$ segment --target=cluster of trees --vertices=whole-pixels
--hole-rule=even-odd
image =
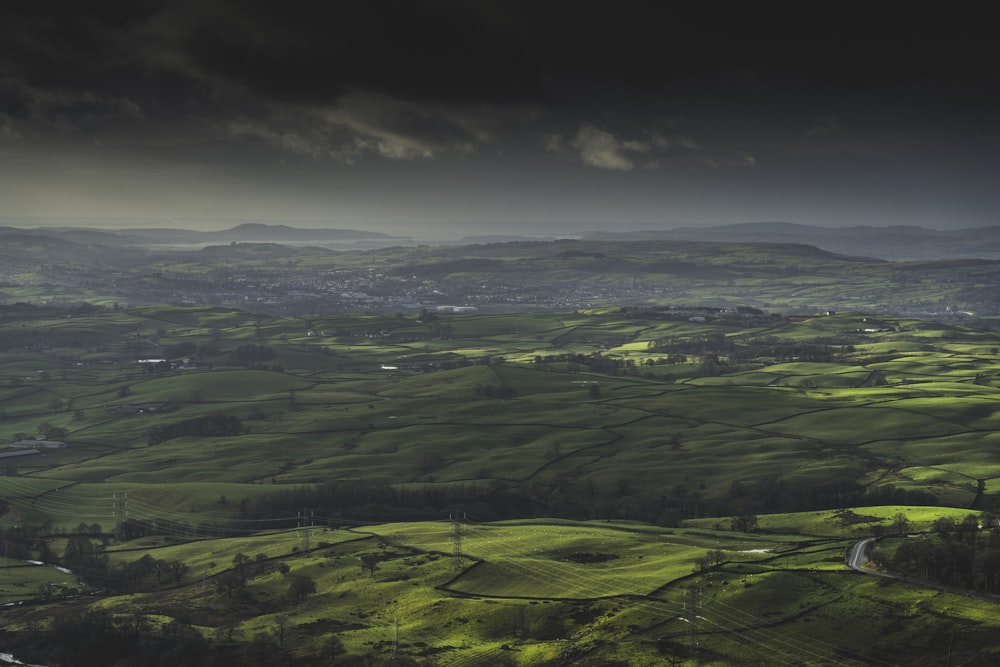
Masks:
[[[829,346],[790,340],[776,340],[752,341],[748,344],[739,346],[730,356],[737,361],[746,361],[763,358],[772,359],[779,363],[793,360],[807,362],[829,362],[834,360],[835,356],[834,351]]]
[[[151,445],[186,436],[224,436],[239,435],[245,432],[240,417],[220,412],[210,415],[151,428],[148,433],[148,443]]]
[[[535,355],[534,364],[566,363],[591,372],[614,375],[622,372],[636,374],[636,364],[634,360],[615,357],[606,357],[597,352],[589,354],[577,354],[567,353],[555,355]],[[683,363],[664,359],[661,363]]]
[[[762,359],[784,362],[788,361],[823,362],[834,361],[835,351],[830,346],[816,341],[807,342],[771,337],[738,341],[719,332],[698,336],[674,337],[651,342],[650,349],[656,352],[665,352],[671,355],[696,355],[704,358],[725,356],[732,362],[745,362]]]
[[[276,664],[291,667],[316,667],[334,664],[355,665],[376,665],[389,664],[388,658],[345,655],[344,645],[333,635],[311,655],[293,654],[284,644],[285,635],[294,627],[286,618],[279,618],[274,629],[261,631],[244,640],[235,622],[221,618],[213,639],[206,637],[185,619],[176,618],[163,626],[139,611],[116,616],[105,610],[89,610],[81,614],[69,614],[56,618],[48,630],[11,637],[4,645],[21,658],[40,664],[57,664],[63,667],[105,667],[109,665],[153,667],[210,667],[214,665],[245,665],[249,667],[271,667]],[[392,665],[416,664],[407,656],[400,656]]]
[[[316,514],[326,517],[335,525],[337,519],[380,521],[441,519],[449,509],[463,509],[476,516],[477,520],[486,520],[543,515],[546,506],[523,495],[474,484],[437,485],[420,488],[399,488],[388,485],[367,483],[363,481],[332,481],[327,483],[279,490],[265,496],[256,497],[245,504],[241,514],[243,518],[266,518],[293,517],[304,507],[313,508]],[[294,525],[295,519],[290,519],[290,525]]]
[[[231,356],[234,362],[244,364],[257,364],[274,359],[276,354],[274,349],[263,345],[249,344],[244,344],[237,347],[231,354]]]
[[[635,520],[667,526],[679,525],[683,520],[707,516],[752,516],[758,514],[892,504],[909,505],[939,505],[935,495],[922,491],[909,491],[889,485],[867,488],[853,481],[772,478],[752,482],[735,482],[723,498],[710,499],[696,486],[677,485],[661,489],[637,488],[625,478],[602,490],[591,481],[588,488],[572,488],[557,480],[554,484],[563,492],[553,493],[554,485],[541,483],[505,488],[480,484],[441,485],[416,489],[354,481],[336,481],[281,490],[241,503],[240,520],[289,517],[289,526],[295,525],[295,517],[302,507],[312,508],[329,525],[336,525],[338,520],[392,521],[440,519],[452,510],[464,510],[479,521],[545,516],[584,520],[593,519],[618,519]],[[752,522],[733,527],[738,530],[753,530]],[[422,467],[429,467],[434,461],[428,460]]]
[[[211,522],[187,523],[165,518],[139,519],[129,518],[129,519],[118,522],[113,532],[114,539],[121,541],[126,541],[150,535],[169,535],[188,538],[207,537],[223,537],[231,534],[232,528],[227,521]]]
[[[17,525],[8,527],[5,531],[0,527],[0,535],[3,541],[5,553],[11,559],[25,560],[31,558],[38,558],[47,562],[54,562],[57,558],[51,551],[46,540],[40,536],[43,528]],[[5,512],[8,505],[6,501],[0,500],[0,516]]]
[[[934,524],[932,533],[918,537],[905,539],[899,544],[891,556],[882,547],[877,547],[869,553],[869,559],[881,567],[888,567],[892,572],[949,586],[995,594],[1000,593],[1000,528],[996,518],[989,515],[981,517],[970,514],[957,523],[950,517],[939,518]]]
[[[173,359],[178,358],[195,356],[198,352],[198,345],[193,342],[183,342],[177,344],[165,346],[162,349],[163,356],[168,359]]]
[[[61,562],[81,579],[91,586],[123,592],[127,592],[135,590],[154,576],[157,584],[168,582],[179,585],[189,570],[187,564],[179,560],[168,561],[154,558],[148,553],[133,561],[123,562],[114,567],[104,551],[104,540],[95,541],[90,530],[84,532],[76,532],[69,534]]]
[[[760,513],[778,513],[864,506],[894,505],[929,506],[940,504],[937,497],[929,492],[921,490],[909,490],[888,484],[875,487],[867,487],[854,480],[837,480],[789,479],[776,476],[753,482],[734,482],[721,506],[716,508],[715,514],[730,514],[734,508],[749,507]]]
[[[265,553],[259,553],[252,557],[242,552],[236,554],[232,560],[232,568],[216,578],[216,590],[230,598],[235,590],[244,588],[249,580],[277,569],[283,574],[287,574],[290,570],[286,563],[273,564]],[[315,592],[315,584],[310,592]]]
[[[107,665],[144,665],[150,667],[197,666],[215,664],[240,664],[238,659],[231,663],[223,660],[230,651],[220,651],[191,626],[176,620],[161,628],[139,613],[117,618],[105,611],[90,610],[80,614],[69,614],[56,619],[49,630],[27,638],[26,643],[12,648],[22,657],[46,664],[56,664],[66,667],[103,667]]]
[[[46,440],[59,441],[67,441],[68,437],[68,433],[67,429],[53,425],[46,421],[39,424],[38,429]],[[16,439],[27,439],[23,434],[19,433],[14,435]]]
[[[145,372],[152,375],[156,375],[169,372],[173,369],[173,364],[167,360],[160,360],[162,361],[151,362],[142,364],[143,368]]]
[[[650,342],[649,349],[654,352],[673,354],[705,356],[710,354],[719,355],[729,355],[736,350],[736,341],[721,332],[716,332],[708,334],[665,338]]]
[[[251,370],[263,370],[277,372],[284,372],[284,368],[279,364],[267,364],[265,362],[275,359],[276,353],[274,349],[263,345],[249,344],[245,344],[239,346],[230,353],[230,359],[232,363],[241,365]]]
[[[509,399],[516,398],[519,394],[516,388],[507,386],[483,385],[475,385],[474,394],[485,396],[492,398]]]

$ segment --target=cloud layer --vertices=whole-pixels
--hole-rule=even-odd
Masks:
[[[619,7],[581,1],[376,0],[350,3],[303,3],[294,8],[261,0],[134,0],[103,3],[4,3],[0,13],[0,195],[24,192],[24,164],[35,164],[31,182],[76,191],[52,165],[88,159],[109,166],[107,198],[113,197],[113,173],[182,173],[212,168],[221,182],[237,173],[271,187],[284,182],[283,164],[297,168],[295,188],[314,183],[307,196],[327,202],[332,173],[344,184],[345,168],[372,178],[391,173],[398,183],[427,182],[437,202],[455,197],[452,184],[461,180],[484,201],[527,207],[535,198],[552,197],[543,209],[548,216],[570,192],[607,192],[657,211],[664,202],[703,193],[707,208],[719,206],[718,191],[758,207],[747,216],[781,215],[780,201],[850,201],[847,191],[869,188],[857,176],[866,172],[869,183],[894,184],[905,174],[907,186],[864,195],[867,200],[939,192],[987,210],[994,204],[989,167],[1000,106],[1000,60],[985,22],[949,26],[948,16],[924,21],[871,7],[862,21],[848,12],[818,22],[804,10],[777,23],[762,10],[704,11],[639,0]],[[42,194],[21,207],[45,204]]]

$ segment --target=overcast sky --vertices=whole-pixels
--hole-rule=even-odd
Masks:
[[[221,227],[248,220],[373,229],[447,223],[523,231],[525,224],[642,228],[777,221],[835,226],[912,224],[944,229],[999,224],[1000,61],[986,14],[912,16],[825,4],[802,3],[798,13],[731,12],[726,2],[689,12],[667,2],[578,2],[450,0],[261,2],[251,1],[5,2],[0,10],[0,224],[27,218],[80,218],[82,223],[124,227],[173,221],[175,226]]]

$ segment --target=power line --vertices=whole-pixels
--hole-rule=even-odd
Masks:
[[[463,535],[463,531],[462,522],[465,518],[465,513],[461,512],[462,516],[462,520],[458,519],[459,512],[453,512],[449,517],[451,525],[452,563],[452,569],[458,571],[462,570],[463,566],[463,549],[462,545]]]
[[[128,520],[127,492],[115,492],[114,496],[113,517],[117,523],[122,523]]]

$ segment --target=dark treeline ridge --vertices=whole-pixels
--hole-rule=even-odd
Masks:
[[[1000,595],[1000,525],[992,513],[981,516],[970,514],[957,524],[952,517],[943,517],[934,522],[932,533],[902,540],[891,556],[880,546],[869,552],[869,558],[876,564],[900,575],[949,586]]]
[[[713,333],[700,336],[673,337],[654,341],[650,346],[651,351],[668,354],[668,358],[680,358],[687,355],[702,357],[713,355],[718,356],[725,356],[736,362],[744,362],[758,360],[765,360],[779,363],[789,361],[828,362],[835,360],[838,351],[852,353],[857,339],[849,336],[817,338],[807,342],[785,340],[774,337],[765,337],[741,340],[736,340],[722,333]]]
[[[335,525],[337,520],[375,522],[405,520],[427,520],[442,519],[449,510],[460,510],[475,515],[479,521],[544,515],[545,505],[525,495],[481,484],[462,484],[438,485],[421,488],[402,488],[385,484],[375,484],[362,481],[332,481],[320,484],[279,490],[241,504],[241,519],[267,519],[289,517],[306,508],[314,511]]]
[[[223,436],[238,435],[244,432],[243,426],[239,417],[220,412],[211,415],[160,426],[153,427],[148,433],[148,444],[155,445],[173,439],[186,436]]]
[[[27,633],[10,633],[0,630],[0,641],[5,649],[34,664],[55,664],[64,667],[220,667],[224,665],[310,667],[324,665],[382,665],[390,662],[376,657],[345,655],[342,643],[333,634],[314,655],[294,655],[289,649],[289,642],[280,632],[259,632],[247,641],[233,641],[233,632],[221,626],[213,638],[204,637],[195,625],[214,625],[218,619],[202,618],[195,607],[171,609],[174,620],[162,626],[140,612],[126,616],[115,616],[105,610],[89,610],[83,613],[67,613],[54,619],[49,628]],[[416,665],[411,658],[400,656],[392,665]]]
[[[281,490],[241,503],[240,520],[288,518],[288,527],[293,527],[299,512],[307,508],[323,518],[323,524],[336,525],[338,520],[381,522],[443,519],[450,511],[463,511],[478,521],[487,521],[548,516],[575,520],[612,519],[638,520],[665,526],[679,526],[685,519],[729,515],[748,510],[760,513],[776,513],[891,504],[912,505],[936,505],[939,499],[931,493],[885,485],[870,488],[850,481],[787,480],[776,477],[753,484],[734,484],[725,499],[708,503],[699,490],[677,485],[669,489],[634,488],[625,481],[613,494],[618,500],[596,503],[590,494],[583,497],[539,486],[523,485],[507,488],[491,484],[454,484],[407,488],[356,481],[335,481]]]

